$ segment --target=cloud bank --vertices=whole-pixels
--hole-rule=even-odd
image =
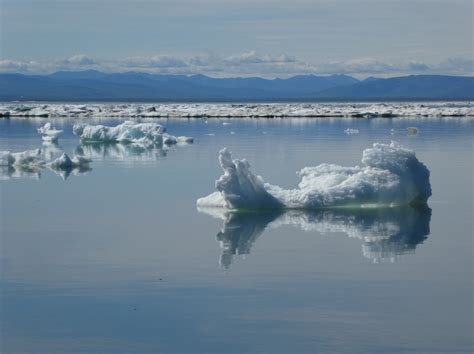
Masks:
[[[205,55],[183,57],[164,55],[127,57],[111,60],[93,58],[83,54],[79,54],[68,58],[46,62],[4,59],[0,61],[0,72],[11,73],[44,74],[62,70],[87,70],[92,69],[107,72],[123,72],[132,71],[159,74],[179,74],[184,75],[203,74],[215,77],[254,76],[271,78],[280,77],[287,77],[302,74],[327,75],[334,74],[346,74],[361,78],[371,76],[386,77],[415,74],[474,75],[474,60],[470,58],[449,58],[437,63],[427,63],[415,60],[401,61],[384,61],[373,58],[357,58],[349,60],[318,63],[309,63],[284,54],[277,55],[261,54],[255,51],[249,51],[240,54],[225,56],[210,53]]]

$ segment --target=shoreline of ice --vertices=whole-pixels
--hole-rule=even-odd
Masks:
[[[381,117],[385,118],[406,117],[474,117],[474,109],[471,102],[466,101],[462,102],[421,102],[349,103],[258,103],[254,104],[220,103],[83,103],[41,103],[37,102],[5,103],[0,103],[0,117],[45,117],[106,118],[118,117],[129,118],[275,118],[296,117],[319,118],[374,118]]]

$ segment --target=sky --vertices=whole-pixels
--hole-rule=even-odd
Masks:
[[[357,77],[378,76],[383,77],[410,74],[439,74],[472,75],[474,71],[473,48],[473,0],[467,0],[183,0],[0,0],[0,72],[46,73],[62,70],[78,70],[95,69],[110,72],[139,71],[155,73],[202,74],[219,77],[240,76],[286,77],[298,74],[349,74]]]

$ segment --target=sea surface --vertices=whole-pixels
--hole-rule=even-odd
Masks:
[[[42,147],[49,155],[82,153],[93,158],[92,170],[60,175],[48,170],[15,172],[3,169],[0,178],[0,352],[10,353],[473,353],[473,162],[474,120],[467,118],[401,118],[364,119],[329,118],[241,119],[144,119],[165,124],[170,134],[195,137],[194,144],[148,149],[119,145],[84,146],[72,132],[72,123],[83,122],[117,125],[123,119],[20,118],[0,119],[0,150],[20,151]],[[196,199],[214,191],[214,182],[222,173],[217,160],[218,151],[227,146],[236,158],[246,158],[254,171],[268,182],[289,188],[298,184],[297,170],[325,162],[350,166],[359,165],[363,150],[376,142],[388,143],[393,140],[416,151],[417,157],[430,168],[433,194],[427,208],[360,212],[299,212],[295,214],[253,213],[220,216],[197,211]],[[57,145],[43,146],[36,129],[47,121],[66,131]],[[418,134],[408,134],[407,127],[417,127]],[[359,134],[345,134],[346,128],[357,129]]]

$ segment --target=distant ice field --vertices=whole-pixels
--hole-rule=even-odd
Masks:
[[[472,102],[402,102],[380,103],[260,103],[256,104],[212,103],[149,103],[145,104],[137,103],[58,103],[22,102],[0,103],[0,117],[127,117],[131,118],[150,117],[174,117],[178,118],[197,117],[227,117],[240,118],[244,117],[265,118],[296,117],[354,117],[358,118],[385,117],[454,117],[474,117],[474,110]]]

